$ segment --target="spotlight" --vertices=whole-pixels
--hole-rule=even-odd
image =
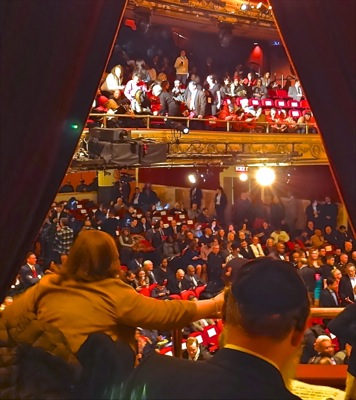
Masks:
[[[225,48],[229,47],[230,44],[232,39],[232,34],[233,28],[234,28],[232,24],[223,22],[220,22],[218,26],[219,30],[219,37],[220,45]]]
[[[197,182],[197,178],[195,174],[189,174],[188,177],[189,182],[193,184],[195,184]]]
[[[250,5],[246,3],[242,4],[241,3],[240,10],[242,11],[246,11],[250,10]]]
[[[270,13],[270,9],[265,5],[261,2],[259,2],[256,7],[256,9],[260,11],[263,14],[268,15]]]
[[[245,173],[240,173],[239,176],[239,180],[243,182],[246,182],[248,179],[248,175]]]
[[[126,130],[121,130],[119,133],[119,141],[122,142],[123,142],[128,139],[131,139],[131,132]]]
[[[148,31],[150,27],[151,23],[151,9],[146,7],[137,6],[134,10],[135,16],[135,22],[137,27],[142,33],[146,34]]]
[[[185,126],[182,125],[182,123],[170,120],[169,121],[166,117],[164,120],[166,125],[175,131],[181,134],[189,134],[190,131],[189,127]]]
[[[276,176],[274,170],[270,168],[266,167],[264,167],[259,169],[258,169],[256,173],[256,179],[258,183],[262,186],[267,186],[271,185],[274,181]]]

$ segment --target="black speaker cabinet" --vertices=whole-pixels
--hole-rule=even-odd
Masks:
[[[95,139],[99,141],[110,142],[112,143],[123,142],[126,140],[130,140],[131,138],[131,131],[125,129],[119,128],[90,128],[89,131],[89,139]]]
[[[140,142],[140,165],[150,165],[155,163],[159,163],[166,162],[167,158],[168,145],[164,143],[144,143]]]

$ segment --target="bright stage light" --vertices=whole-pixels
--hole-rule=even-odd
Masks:
[[[256,173],[256,179],[258,183],[262,186],[268,186],[272,184],[275,180],[276,175],[273,169],[267,167],[263,167],[263,168],[258,169]]]
[[[245,182],[248,180],[248,175],[246,173],[243,173],[239,174],[239,177],[240,181]]]
[[[188,177],[189,182],[195,184],[197,180],[196,175],[194,174],[189,174]]]

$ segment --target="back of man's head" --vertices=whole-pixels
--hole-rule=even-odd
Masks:
[[[262,257],[246,263],[238,269],[231,287],[226,296],[224,315],[227,326],[237,327],[243,330],[248,336],[253,337],[263,336],[276,341],[284,339],[293,329],[303,332],[309,313],[310,306],[306,287],[298,272],[287,262],[266,257]]]

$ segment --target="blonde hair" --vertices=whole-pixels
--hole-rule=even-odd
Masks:
[[[60,275],[60,280],[72,279],[78,281],[96,281],[108,278],[113,278],[119,275],[120,266],[119,253],[113,238],[108,234],[104,232],[95,230],[87,230],[80,232],[73,245],[70,251],[67,262],[63,266]]]

